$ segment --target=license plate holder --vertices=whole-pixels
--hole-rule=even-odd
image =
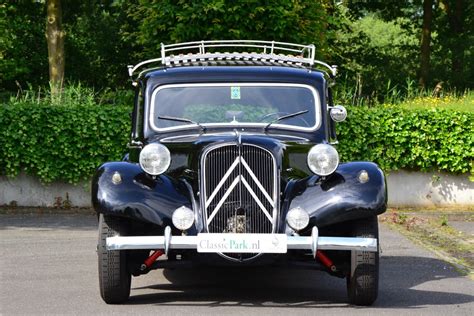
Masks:
[[[252,234],[218,233],[214,234],[208,233],[200,233],[197,237],[197,251],[201,253],[287,253],[287,236],[284,234]]]

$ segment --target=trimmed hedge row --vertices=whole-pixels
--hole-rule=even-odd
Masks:
[[[125,152],[128,138],[131,106],[88,105],[84,106],[62,106],[46,104],[33,104],[24,102],[0,106],[0,175],[16,176],[20,171],[39,177],[43,182],[62,180],[73,183],[90,178],[96,167],[105,161],[120,160]],[[472,172],[474,156],[474,114],[441,109],[419,110],[410,110],[393,107],[350,107],[347,121],[338,125],[339,144],[338,149],[343,161],[360,160],[374,161],[387,171],[401,168],[426,171],[439,170],[455,173]]]
[[[347,161],[356,160],[364,160],[376,162],[385,170],[408,169],[426,171],[438,170],[454,173],[464,173],[473,171],[474,151],[474,112],[460,112],[444,109],[406,109],[393,106],[368,107],[349,107],[347,121],[339,124],[337,128],[340,144],[338,148],[343,160]]]
[[[42,182],[49,182],[56,180],[64,180],[71,183],[76,183],[81,180],[90,178],[96,168],[103,162],[113,160],[121,160],[126,150],[126,146],[130,132],[130,106],[110,106],[106,105],[94,106],[89,105],[85,106],[70,105],[66,106],[45,104],[16,103],[11,105],[0,106],[0,173],[9,176],[15,176],[21,171],[39,177]]]

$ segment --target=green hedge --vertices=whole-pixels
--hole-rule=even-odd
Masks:
[[[349,107],[347,121],[337,125],[338,135],[340,143],[338,147],[342,160],[346,161],[357,160],[364,160],[376,162],[385,170],[408,169],[426,171],[438,170],[454,173],[464,173],[473,171],[474,149],[474,112],[461,112],[445,109],[408,109],[392,106],[379,106],[377,107]]]
[[[9,105],[0,105],[0,173],[10,176],[15,176],[21,171],[37,176],[44,182],[50,182],[54,180],[63,180],[73,183],[89,178],[97,167],[103,162],[113,160],[121,160],[126,150],[126,146],[130,130],[130,106],[90,105],[81,106],[75,105],[51,105],[46,103],[34,104],[25,102],[17,103]]]
[[[36,104],[25,102],[18,102],[10,105],[0,105],[0,174],[14,176],[21,171],[37,176],[44,182],[63,180],[73,183],[90,178],[95,168],[105,161],[120,160],[126,151],[126,144],[130,129],[130,106],[88,105],[51,105],[46,103]],[[450,110],[401,109],[394,107],[350,107],[347,122],[338,124],[339,148],[343,161],[360,160],[374,161],[387,171],[401,168],[426,171],[433,170],[441,170],[454,173],[472,172],[472,163],[474,155],[474,113],[457,112]]]

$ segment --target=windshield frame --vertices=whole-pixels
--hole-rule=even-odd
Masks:
[[[312,86],[308,84],[282,83],[256,82],[222,82],[220,83],[197,83],[175,84],[167,84],[156,87],[153,91],[149,105],[148,118],[149,124],[152,130],[156,132],[167,132],[199,128],[199,126],[194,124],[188,124],[177,126],[161,128],[155,125],[154,114],[155,116],[155,104],[156,94],[163,89],[175,88],[198,87],[229,87],[234,86],[249,87],[296,87],[309,89],[312,93],[314,98],[315,114],[315,124],[310,127],[303,127],[278,123],[271,124],[271,128],[305,132],[312,132],[318,130],[320,127],[322,122],[321,101],[318,91]],[[206,128],[250,128],[264,128],[269,122],[256,123],[258,122],[245,122],[233,123],[230,122],[226,123],[199,123]]]

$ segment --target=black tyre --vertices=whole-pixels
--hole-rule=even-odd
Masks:
[[[351,251],[351,267],[349,275],[347,278],[347,289],[350,304],[369,306],[376,300],[378,293],[379,265],[379,251],[375,252],[359,251]],[[353,237],[368,237],[377,238],[378,243],[378,226],[377,217],[373,216],[365,219],[354,222],[353,231]]]
[[[108,251],[106,248],[106,238],[109,237],[119,235],[126,235],[126,228],[120,219],[111,217],[104,217],[101,213],[99,220],[98,262],[98,266],[100,293],[103,300],[108,304],[119,304],[128,300],[130,294],[131,280],[131,274],[127,271],[126,260],[127,256],[125,251]]]

